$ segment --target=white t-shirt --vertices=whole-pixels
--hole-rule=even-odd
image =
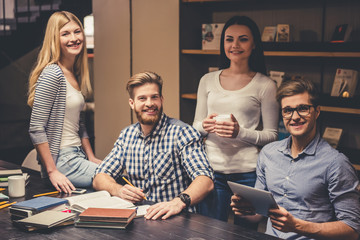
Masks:
[[[231,91],[223,89],[220,83],[220,77],[221,71],[212,72],[203,76],[198,87],[196,113],[193,125],[203,136],[207,136],[205,143],[208,157],[212,166],[215,171],[227,174],[232,173],[244,173],[256,170],[256,164],[259,151],[259,147],[273,141],[277,140],[277,134],[279,111],[279,106],[275,98],[277,89],[275,82],[268,77],[260,73],[256,73],[252,80],[242,89]],[[240,129],[237,138],[226,138],[220,137],[213,133],[208,134],[202,127],[202,122],[208,115],[213,113],[222,114],[228,114],[232,113],[239,123]],[[262,121],[262,129],[259,129]]]
[[[83,109],[85,104],[84,98],[81,92],[76,89],[66,80],[66,105],[64,121],[62,136],[61,142],[60,149],[73,146],[81,146],[81,142],[79,134],[79,129],[80,113]]]

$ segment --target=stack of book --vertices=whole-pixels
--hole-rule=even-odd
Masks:
[[[9,211],[11,215],[11,219],[13,220],[17,220],[32,216],[43,211],[52,209],[61,205],[64,205],[64,209],[65,208],[65,204],[69,202],[65,199],[57,198],[53,197],[43,196],[41,197],[35,198],[14,204],[9,208]]]
[[[8,178],[9,176],[18,175],[23,175],[25,179],[25,182],[26,186],[28,184],[30,175],[26,174],[28,173],[23,173],[21,169],[13,169],[11,170],[0,170],[0,187],[8,187]]]
[[[131,221],[135,218],[136,214],[136,209],[122,209],[100,208],[88,208],[80,214],[78,220],[74,222],[76,227],[81,227],[104,228],[108,228],[125,229]]]
[[[18,227],[28,231],[32,231],[41,229],[45,229],[60,226],[64,226],[74,224],[74,220],[76,216],[76,214],[72,213],[57,211],[51,210],[47,210],[42,212],[26,218],[20,220],[14,221],[14,225]]]

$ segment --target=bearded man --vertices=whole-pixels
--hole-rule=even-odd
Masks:
[[[129,104],[136,114],[138,122],[122,130],[112,150],[97,169],[93,181],[93,187],[97,190],[106,190],[112,195],[117,196],[135,203],[146,199],[157,203],[150,207],[145,215],[145,219],[165,219],[180,212],[185,209],[194,212],[194,205],[200,202],[213,188],[213,172],[208,161],[200,133],[189,125],[175,119],[170,118],[163,113],[162,78],[154,72],[144,72],[133,75],[127,83],[127,90],[129,94]],[[121,178],[125,169],[133,186],[128,184],[122,185],[116,181]]]

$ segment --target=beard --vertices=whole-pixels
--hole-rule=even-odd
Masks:
[[[136,114],[136,116],[139,122],[144,125],[154,125],[158,123],[161,117],[163,111],[163,107],[161,106],[157,114],[153,116],[146,116],[145,114],[143,115],[141,110],[139,111],[138,112],[135,108],[134,110]],[[156,110],[158,110],[157,106],[155,109]]]

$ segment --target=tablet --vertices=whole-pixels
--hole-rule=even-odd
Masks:
[[[256,213],[266,216],[268,215],[268,210],[271,208],[278,208],[277,204],[274,199],[271,193],[267,191],[258,189],[229,181],[227,182],[233,193],[242,197],[249,201],[253,206],[255,209]]]

